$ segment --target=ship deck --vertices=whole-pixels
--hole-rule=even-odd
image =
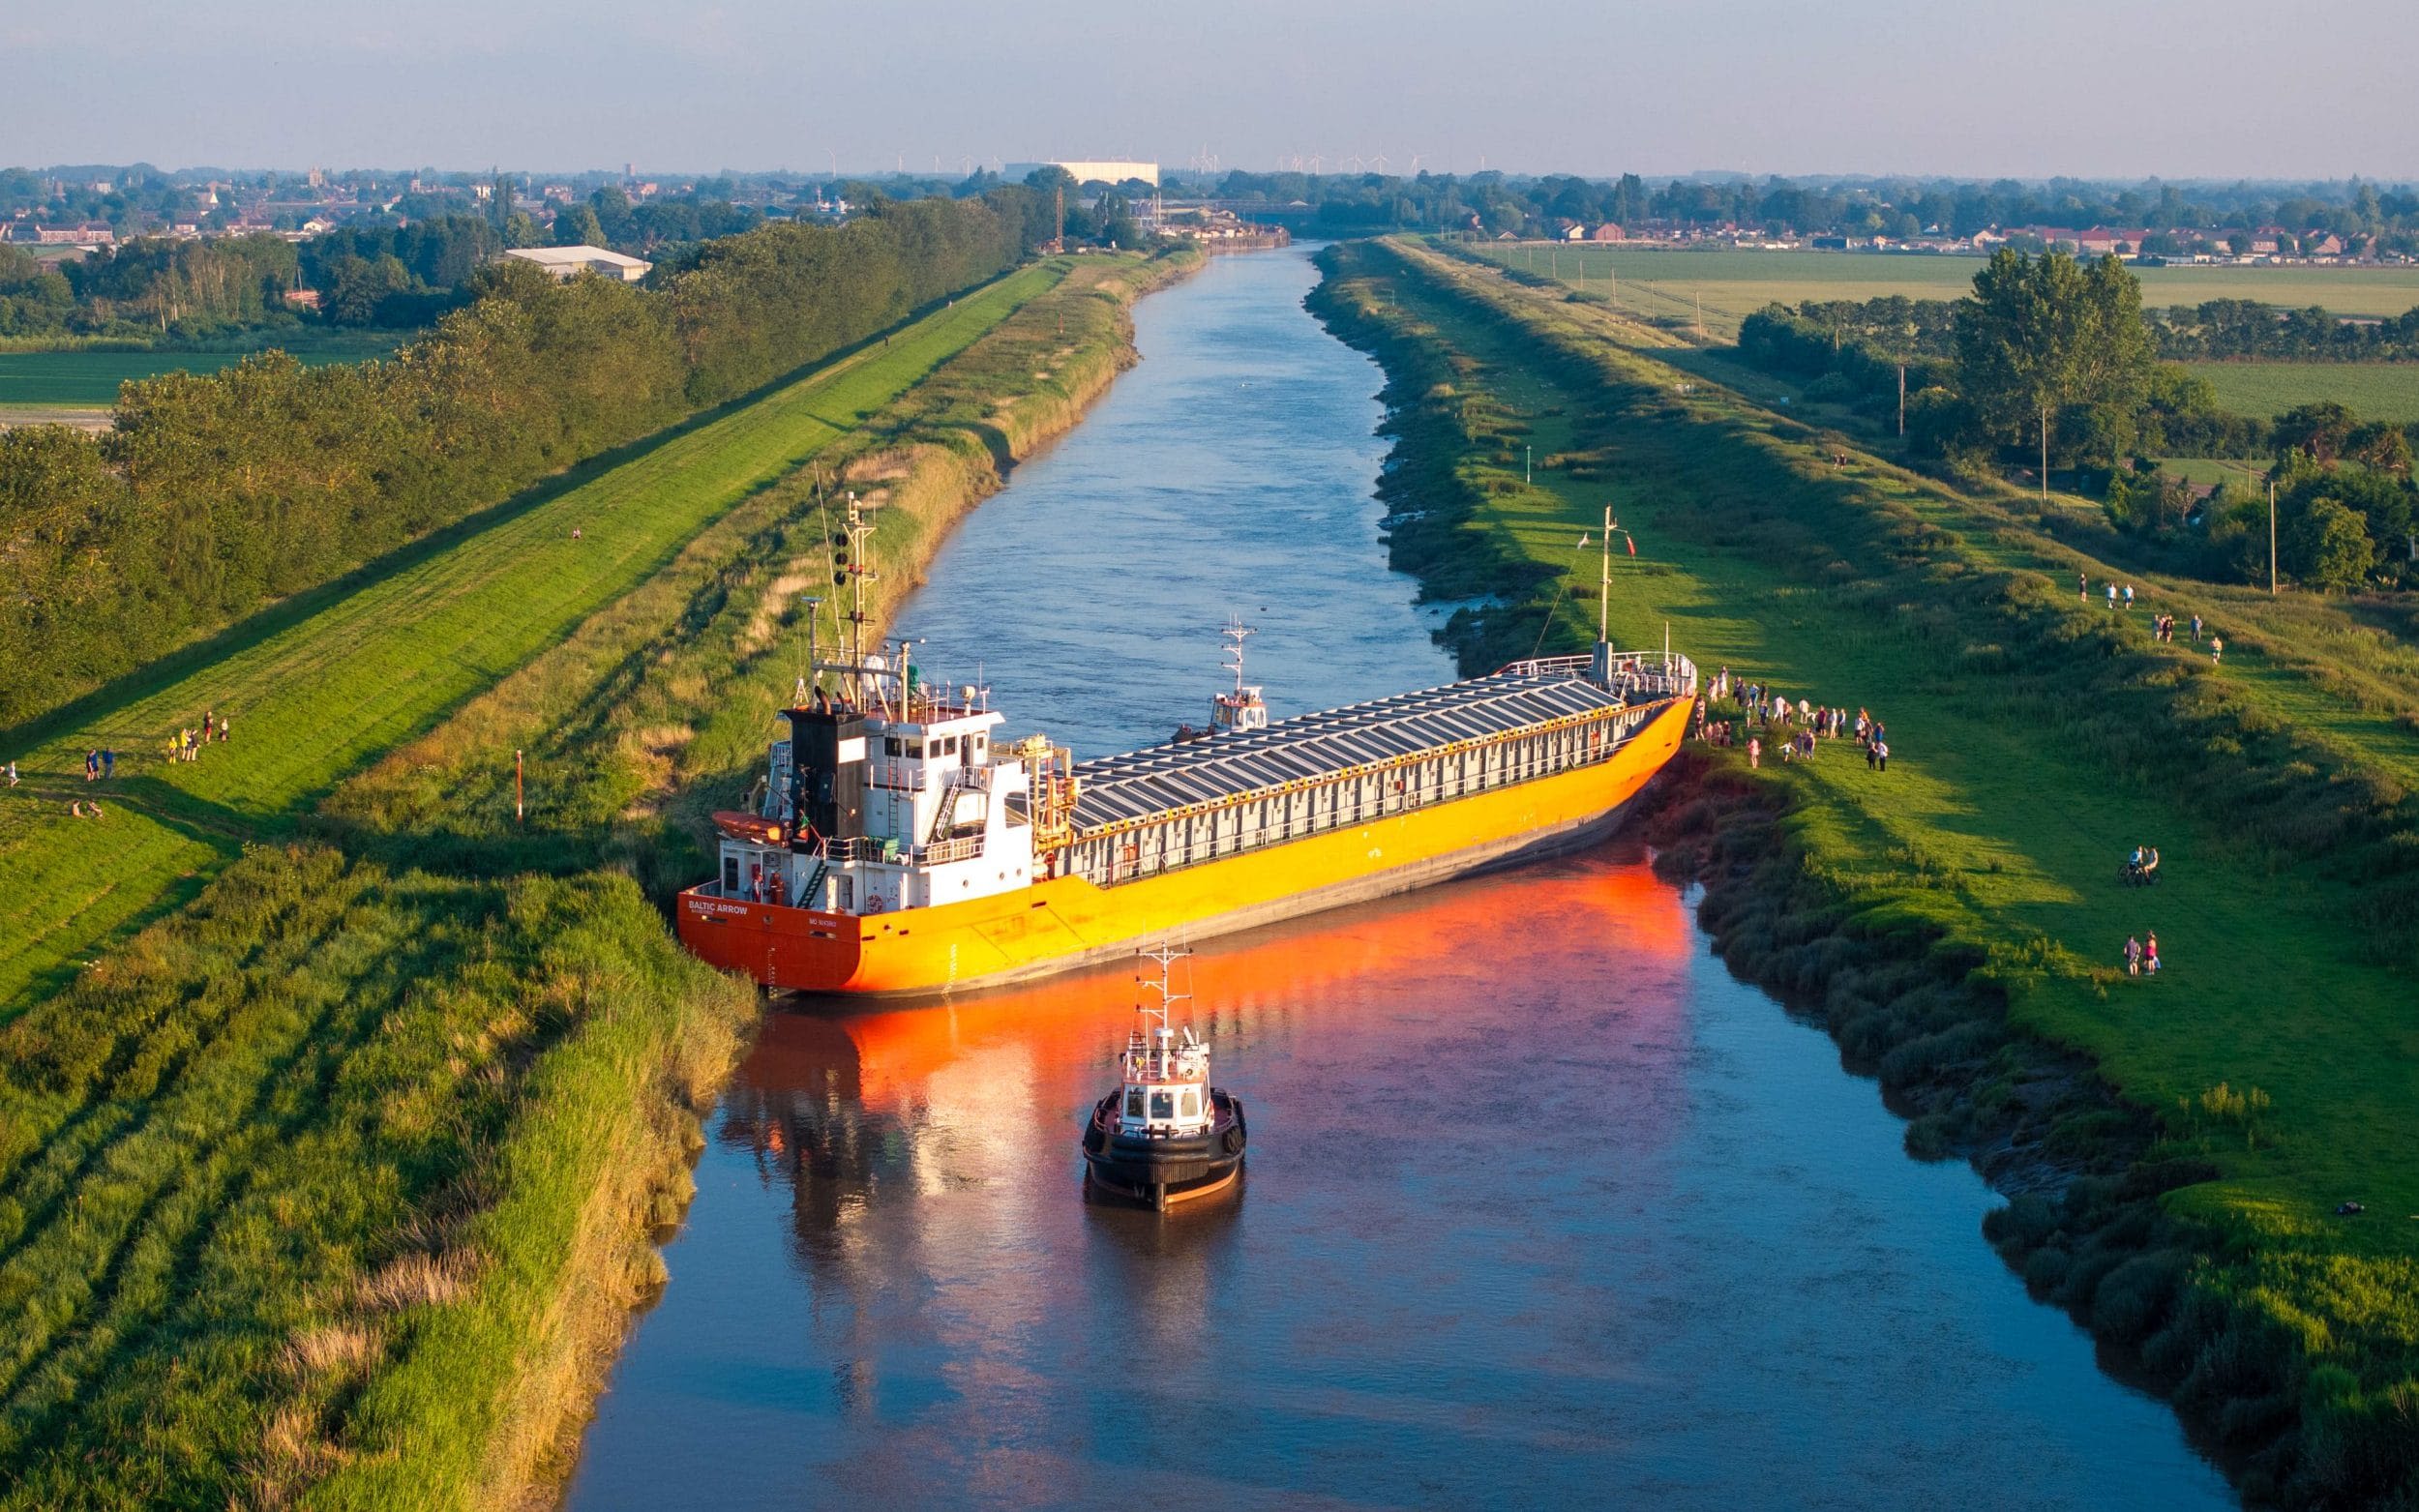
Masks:
[[[1503,672],[1273,722],[1264,729],[1170,743],[1075,764],[1079,789],[1073,824],[1078,834],[1196,805],[1224,803],[1354,771],[1508,737],[1552,725],[1615,714],[1630,701],[1575,674],[1566,663],[1579,658],[1519,665]]]

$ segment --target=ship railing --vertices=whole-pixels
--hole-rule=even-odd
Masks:
[[[936,865],[976,858],[984,853],[984,835],[974,834],[911,847],[891,837],[851,837],[825,841],[822,854],[833,864],[852,862],[899,865]]]
[[[1576,655],[1528,659],[1508,664],[1500,669],[1499,675],[1521,677],[1537,677],[1584,673],[1589,670],[1593,660],[1590,655]]]
[[[825,855],[831,862],[883,862],[896,863],[904,858],[907,849],[896,839],[880,837],[861,836],[830,839],[825,844]]]
[[[926,865],[938,865],[977,858],[983,854],[985,837],[979,833],[944,841],[937,842],[918,848],[914,853],[915,862]]]
[[[1618,677],[1626,676],[1632,687],[1677,696],[1693,690],[1697,675],[1693,663],[1679,653],[1631,652],[1613,654],[1609,669]],[[1524,659],[1504,666],[1497,675],[1522,678],[1586,675],[1594,669],[1594,656],[1584,654]]]

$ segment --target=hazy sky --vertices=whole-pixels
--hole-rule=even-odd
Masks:
[[[421,0],[363,7],[339,0],[0,0],[0,163],[149,161],[164,166],[638,167],[655,173],[735,168],[850,169],[1131,154],[1180,165],[1206,149],[1224,165],[1267,168],[1294,156],[1386,155],[1389,169],[1566,171],[1931,172],[1977,176],[2419,177],[2419,4],[2411,0],[2031,0],[2016,6],[1959,0],[1201,0],[1180,7],[1132,0],[824,4],[824,0]]]

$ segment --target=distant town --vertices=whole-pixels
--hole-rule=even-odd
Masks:
[[[508,247],[562,242],[562,217],[586,206],[613,224],[612,246],[624,254],[744,229],[767,220],[844,221],[877,199],[967,194],[1005,182],[1054,178],[1080,195],[1120,197],[1142,231],[1217,242],[1260,242],[1278,226],[1295,233],[1397,225],[1499,241],[1794,251],[1863,251],[1928,254],[1986,254],[2002,246],[2162,263],[2391,264],[2419,260],[2419,195],[2367,185],[2231,186],[2197,193],[2171,186],[1824,184],[1815,181],[1581,180],[1566,176],[1325,174],[1167,171],[1150,161],[1066,160],[932,173],[643,175],[637,166],[568,174],[309,169],[301,172],[100,167],[0,170],[0,243],[68,254],[145,239],[178,241],[263,235],[298,243],[346,227],[397,228],[455,215],[489,221]],[[2083,212],[2056,220],[2029,212]]]

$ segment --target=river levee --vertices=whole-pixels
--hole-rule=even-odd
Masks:
[[[2227,1506],[2232,1497],[2164,1407],[2099,1371],[2087,1336],[2027,1295],[1978,1232],[1994,1198],[1967,1167],[1913,1163],[1871,1084],[1844,1074],[1831,1041],[1722,969],[1679,893],[1620,845],[1200,946],[1189,964],[1190,1013],[1252,1116],[1249,1171],[1239,1192],[1165,1217],[1086,1202],[1076,1135],[1133,1020],[1134,973],[1121,966],[928,1007],[780,1004],[709,1121],[695,1201],[665,1255],[672,1281],[616,1365],[568,1494],[573,1507],[1154,1504],[1173,1497],[1222,1505]],[[1450,679],[1410,581],[1386,570],[1376,503],[1380,373],[1299,309],[1315,272],[1298,251],[1224,259],[1137,310],[1142,364],[1061,443],[965,522],[899,620],[937,678],[987,682],[1013,736],[1038,726],[1087,756],[1151,742],[1206,711],[1227,614],[1253,625],[1251,671],[1279,716]]]

